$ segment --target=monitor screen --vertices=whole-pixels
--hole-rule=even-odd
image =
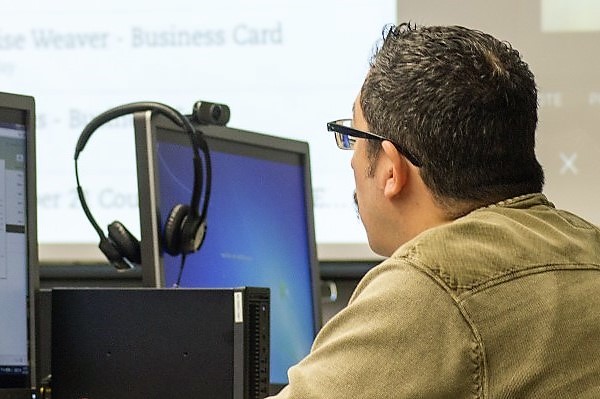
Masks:
[[[307,355],[320,324],[319,295],[314,232],[308,144],[300,141],[273,137],[247,131],[215,126],[200,126],[209,144],[212,163],[212,190],[208,209],[206,238],[199,251],[187,257],[180,281],[180,287],[226,287],[247,286],[268,287],[271,291],[271,351],[270,374],[272,385],[283,385],[287,384],[287,369]],[[188,135],[165,120],[145,114],[136,116],[136,137],[140,167],[139,176],[141,220],[151,218],[158,213],[158,221],[149,229],[158,231],[175,204],[189,204],[194,180],[192,164],[192,150]],[[173,286],[178,280],[181,259],[149,248],[149,233],[142,222],[142,269],[147,282],[150,267],[155,273],[150,285],[157,282],[167,287]],[[150,204],[150,197],[154,197],[154,205]],[[160,242],[156,236],[151,242]]]
[[[25,397],[35,384],[34,361],[34,306],[33,294],[37,285],[36,275],[37,251],[35,204],[34,103],[33,97],[4,93],[0,93],[0,338],[0,397]]]

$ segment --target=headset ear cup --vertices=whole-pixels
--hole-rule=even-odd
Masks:
[[[189,212],[182,225],[182,233],[180,246],[182,254],[187,254],[195,252],[199,249],[204,239],[206,230],[206,224],[202,222],[200,216],[193,212]]]
[[[99,248],[109,261],[116,269],[121,270],[126,270],[131,268],[131,265],[127,263],[124,259],[122,255],[111,240],[107,238],[102,238],[99,244]]]
[[[182,230],[182,226],[184,221],[189,214],[190,208],[188,205],[181,204],[177,204],[172,209],[165,223],[163,238],[165,251],[172,256],[176,256],[181,254]]]
[[[108,237],[109,239],[122,256],[126,258],[133,263],[137,264],[141,264],[141,259],[140,242],[128,230],[123,224],[117,221],[115,221],[108,226]]]

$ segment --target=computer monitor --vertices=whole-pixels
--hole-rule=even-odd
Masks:
[[[0,92],[0,398],[31,398],[35,383],[35,362],[34,293],[38,286],[37,265],[35,150],[34,140],[35,128],[34,98],[27,96]]]
[[[212,190],[208,209],[206,238],[200,250],[187,257],[180,283],[180,287],[224,287],[247,286],[268,287],[271,291],[271,342],[270,381],[274,391],[287,384],[287,369],[308,354],[314,338],[321,324],[319,281],[314,230],[309,148],[306,142],[281,138],[222,126],[198,125],[208,143],[212,162]],[[160,115],[146,112],[134,115],[138,164],[138,179],[141,227],[142,271],[145,285],[171,287],[176,282],[180,268],[180,258],[163,253],[160,247],[160,228],[174,204],[189,203],[193,181],[192,152],[189,136],[181,129]]]

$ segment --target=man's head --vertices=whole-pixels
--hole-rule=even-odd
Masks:
[[[417,27],[403,24],[385,31],[383,42],[375,54],[355,107],[355,116],[357,106],[369,132],[389,139],[418,159],[420,164],[419,175],[437,203],[449,217],[457,217],[475,208],[522,194],[541,191],[543,184],[543,171],[535,156],[534,149],[537,120],[537,91],[533,75],[516,50],[487,34],[461,27]],[[367,140],[366,153],[371,163],[371,172],[382,150],[381,141]]]

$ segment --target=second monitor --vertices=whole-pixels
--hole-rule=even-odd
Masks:
[[[274,392],[287,383],[287,369],[307,355],[321,323],[319,281],[314,230],[312,193],[308,143],[220,126],[205,125],[196,127],[202,131],[209,145],[212,162],[212,192],[208,210],[206,239],[199,251],[187,256],[180,283],[181,287],[215,287],[256,286],[269,287],[271,291],[271,346],[270,379]],[[134,118],[138,164],[138,180],[140,204],[142,270],[145,286],[170,287],[177,281],[180,268],[180,257],[172,257],[161,250],[161,227],[174,204],[189,202],[193,183],[192,150],[186,133],[161,115],[150,112],[137,113]]]

